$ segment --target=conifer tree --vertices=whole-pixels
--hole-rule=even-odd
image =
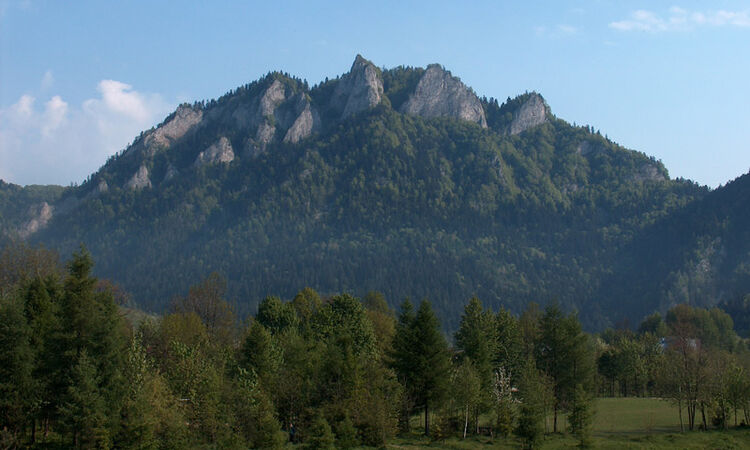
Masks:
[[[311,450],[331,450],[335,448],[335,437],[328,422],[322,414],[319,413],[314,419],[309,430],[309,438],[306,443],[305,448]]]
[[[425,434],[429,436],[429,411],[440,404],[446,394],[449,383],[450,362],[445,339],[440,331],[439,322],[427,300],[423,300],[416,315],[413,311],[411,303],[408,299],[403,302],[393,342],[392,365],[405,392],[407,401],[402,411],[401,421],[402,429],[407,425],[411,404],[423,407],[425,412]]]
[[[63,427],[71,434],[74,447],[92,447],[96,446],[107,447],[110,440],[107,424],[106,403],[99,386],[99,379],[94,361],[88,355],[87,349],[82,349],[78,357],[76,364],[72,367],[69,376],[69,381],[66,394],[60,408],[60,417]]]
[[[583,385],[579,383],[576,386],[568,420],[570,431],[578,440],[580,448],[586,448],[591,446],[591,430],[593,421],[592,400]]]
[[[56,414],[61,394],[64,390],[64,378],[60,373],[67,364],[60,343],[61,326],[59,314],[61,291],[59,280],[56,275],[49,275],[43,278],[37,277],[29,281],[22,291],[24,306],[24,313],[27,319],[31,334],[30,344],[34,355],[34,363],[33,374],[35,382],[35,387],[33,395],[35,405],[33,422],[39,421],[48,422],[54,418]],[[36,424],[32,422],[32,442],[35,438]]]
[[[548,305],[540,322],[541,334],[535,347],[536,357],[539,368],[545,372],[552,381],[554,394],[553,413],[553,431],[557,432],[558,415],[560,411],[567,410],[572,402],[577,384],[581,383],[585,388],[589,389],[593,374],[594,360],[593,355],[588,346],[588,341],[575,315],[564,316],[556,303]]]
[[[449,381],[450,361],[446,341],[441,331],[440,324],[431,307],[429,301],[423,299],[414,320],[412,333],[414,353],[414,384],[413,388],[416,395],[417,404],[423,406],[425,414],[425,436],[430,434],[429,428],[430,424],[429,417],[430,408],[437,409],[446,395]]]
[[[30,343],[31,331],[24,316],[20,303],[15,299],[0,299],[0,424],[10,432],[15,440],[29,418],[33,405],[34,381],[32,377],[33,361],[34,357]]]

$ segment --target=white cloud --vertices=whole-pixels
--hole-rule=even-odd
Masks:
[[[97,90],[103,95],[101,100],[92,99],[88,101],[88,108],[96,107],[91,104],[103,101],[105,107],[114,112],[122,114],[134,120],[141,121],[148,119],[150,112],[145,98],[140,94],[132,90],[132,86],[115,80],[102,80],[98,85]]]
[[[720,27],[729,26],[745,28],[750,26],[750,11],[728,11],[724,10],[710,11],[689,11],[678,6],[674,6],[669,9],[667,16],[662,16],[652,11],[646,10],[637,10],[631,13],[628,19],[608,23],[610,28],[620,31],[660,32],[679,31],[688,31],[699,27],[708,26]]]
[[[24,121],[29,119],[33,113],[33,109],[35,98],[29,95],[22,95],[18,101],[18,102],[11,106],[10,109],[14,116],[16,118]]]
[[[64,123],[68,109],[68,104],[59,96],[53,96],[45,105],[45,109],[41,123],[41,129],[43,137],[48,137]]]
[[[124,148],[143,130],[161,121],[174,107],[157,94],[147,94],[136,91],[128,84],[113,80],[102,80],[97,86],[98,96],[84,101],[78,106],[70,105],[59,95],[50,96],[43,104],[37,105],[36,99],[29,95],[23,95],[11,106],[0,109],[0,179],[20,184],[67,184],[80,181],[100,167],[109,156]]]

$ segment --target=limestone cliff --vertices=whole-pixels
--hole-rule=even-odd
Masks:
[[[46,202],[42,202],[42,203],[31,208],[29,211],[30,220],[24,224],[18,233],[21,238],[25,239],[46,226],[51,219],[53,215],[54,208]]]
[[[198,155],[194,163],[195,166],[208,165],[206,164],[228,163],[234,160],[235,156],[230,142],[226,137],[222,136],[218,141],[207,148]]]
[[[417,85],[416,89],[401,108],[401,112],[426,118],[445,117],[475,122],[486,129],[487,125],[484,111],[478,97],[456,77],[439,65],[433,64],[428,67]]]
[[[340,78],[330,101],[331,107],[341,112],[340,118],[344,119],[379,104],[383,95],[383,82],[378,70],[372,63],[358,54],[349,72]]]
[[[197,125],[201,123],[203,116],[203,111],[186,105],[181,105],[177,109],[164,123],[151,132],[147,133],[142,142],[143,149],[146,156],[152,156],[158,149],[171,146],[176,141],[181,138]]]
[[[125,185],[125,187],[132,190],[136,190],[149,187],[148,188],[152,187],[151,181],[150,181],[148,168],[144,165],[141,165],[139,168],[127,182]]]
[[[526,130],[542,124],[547,121],[548,112],[548,107],[542,96],[536,93],[532,93],[526,101],[521,106],[518,110],[513,113],[513,119],[510,125],[509,134],[514,135],[518,134]]]

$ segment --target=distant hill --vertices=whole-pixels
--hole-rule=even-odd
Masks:
[[[747,175],[714,192],[683,179],[672,180],[659,160],[615,144],[589,127],[574,126],[555,116],[539,92],[526,93],[505,101],[481,98],[443,67],[381,69],[358,55],[349,73],[312,87],[299,79],[277,71],[214,100],[182,105],[158,126],[144,132],[80,186],[41,190],[0,185],[0,205],[6,237],[19,231],[28,239],[54,248],[67,255],[83,241],[94,256],[97,274],[122,284],[144,309],[157,311],[212,270],[227,276],[230,295],[242,312],[255,312],[256,305],[268,293],[288,297],[307,285],[323,293],[383,291],[393,305],[406,296],[430,299],[452,330],[467,299],[474,294],[493,307],[503,305],[519,312],[529,301],[544,303],[555,298],[568,309],[576,309],[587,328],[598,329],[626,319],[634,323],[655,310],[662,310],[679,301],[708,306],[749,287],[748,278]]]

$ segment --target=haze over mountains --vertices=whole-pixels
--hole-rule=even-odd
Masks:
[[[230,295],[242,312],[254,312],[258,302],[268,294],[289,297],[307,285],[323,293],[383,291],[392,304],[406,297],[429,297],[449,328],[454,328],[466,300],[474,294],[491,306],[505,305],[518,313],[528,302],[558,301],[566,308],[578,310],[585,327],[595,330],[625,319],[636,324],[643,316],[681,302],[704,306],[750,293],[750,174],[713,191],[684,179],[671,180],[663,164],[641,153],[620,147],[589,127],[574,126],[554,116],[540,93],[527,93],[503,102],[479,97],[444,67],[381,69],[358,55],[348,73],[313,87],[291,75],[275,72],[214,100],[182,105],[158,126],[143,133],[78,187],[0,185],[0,225],[5,240],[17,236],[56,249],[66,256],[83,241],[94,257],[97,274],[122,284],[142,308],[156,311],[214,270],[227,277]]]

